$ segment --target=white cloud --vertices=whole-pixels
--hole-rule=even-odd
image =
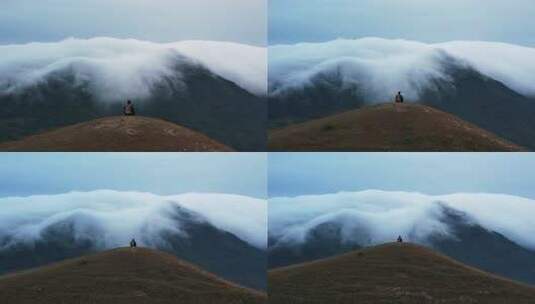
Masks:
[[[267,49],[262,47],[258,47],[228,42],[190,41],[167,44],[179,52],[191,58],[195,58],[214,73],[223,77],[258,95],[265,95],[267,91]]]
[[[434,86],[432,80],[440,79],[448,81],[449,77],[444,68],[444,61],[454,61],[458,64],[471,66],[483,74],[502,82],[519,93],[535,97],[535,48],[531,48],[502,43],[467,41],[450,42],[437,44],[430,44],[405,40],[390,40],[378,38],[363,38],[355,40],[340,39],[323,43],[303,43],[292,45],[281,45],[269,47],[269,85],[272,93],[277,94],[287,90],[298,89],[311,84],[311,80],[318,75],[333,74],[340,76],[344,86],[353,87],[358,86],[369,102],[383,102],[391,99],[396,91],[403,91],[409,99],[417,99],[420,89]]]
[[[41,195],[26,197],[14,197],[0,198],[0,237],[14,237],[15,241],[31,242],[40,238],[43,230],[66,219],[71,219],[74,224],[75,238],[89,238],[105,248],[109,248],[125,246],[132,237],[149,240],[158,244],[160,231],[173,231],[181,234],[180,225],[172,217],[174,207],[178,206],[200,215],[199,220],[208,222],[219,229],[233,234],[256,247],[265,248],[267,235],[267,204],[265,200],[230,194],[208,194],[196,193],[167,196],[161,196],[148,193],[101,190],[89,192],[73,192],[56,195]]]
[[[487,229],[498,232],[523,246],[535,250],[535,225],[532,218],[535,213],[535,201],[516,196],[497,194],[471,194],[465,193],[435,196],[408,192],[392,192],[370,190],[357,192],[343,192],[331,194],[273,198],[269,200],[269,233],[288,242],[303,242],[306,235],[310,230],[323,223],[335,222],[340,224],[345,242],[358,241],[356,232],[363,229],[368,234],[370,245],[394,241],[400,234],[415,242],[424,242],[426,237],[434,233],[454,237],[448,226],[440,220],[442,209],[440,204],[465,213],[469,220]]]
[[[165,77],[171,77],[180,86],[181,78],[173,68],[178,64],[200,64],[221,77],[233,82],[254,94],[263,95],[266,91],[266,48],[227,42],[203,41],[186,41],[163,44],[129,39],[125,40],[103,37],[90,39],[69,39],[55,43],[33,43],[21,45],[8,45],[0,46],[0,94],[18,90],[43,81],[52,73],[68,69],[73,71],[77,81],[89,81],[96,95],[103,100],[122,100],[126,98],[144,98],[149,96],[151,87]]]

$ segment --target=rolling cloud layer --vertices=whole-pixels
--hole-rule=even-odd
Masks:
[[[165,231],[188,236],[180,228],[180,221],[173,217],[176,213],[176,207],[181,207],[193,216],[193,221],[206,222],[223,231],[231,233],[248,243],[258,248],[265,248],[267,240],[267,205],[265,200],[230,194],[211,194],[193,193],[170,196],[161,196],[149,193],[131,192],[122,192],[107,190],[100,190],[89,192],[73,192],[56,195],[39,195],[27,197],[12,197],[0,198],[0,239],[10,239],[3,247],[23,242],[29,244],[41,238],[44,231],[54,225],[69,221],[72,225],[75,239],[87,239],[104,248],[124,247],[132,237],[136,237],[142,245],[145,239],[157,244],[160,239],[160,234]]]
[[[485,75],[503,83],[520,94],[535,97],[535,48],[524,47],[505,43],[470,41],[456,41],[437,44],[430,44],[405,40],[392,40],[377,38],[363,38],[355,40],[340,39],[322,43],[301,43],[293,45],[277,45],[269,47],[269,93],[276,96],[292,90],[298,90],[314,84],[314,79],[323,76],[337,76],[344,87],[351,88],[358,87],[368,102],[383,102],[390,99],[398,91],[403,91],[409,99],[416,100],[420,91],[425,88],[432,88],[435,80],[450,81],[447,69],[449,65],[470,67]]]
[[[273,198],[269,200],[269,234],[282,242],[299,244],[305,242],[308,233],[319,225],[327,223],[336,223],[340,224],[343,241],[365,245],[372,245],[394,241],[400,233],[413,242],[424,243],[429,236],[438,234],[445,237],[456,238],[448,224],[442,221],[444,210],[443,206],[462,212],[471,223],[502,234],[513,241],[524,247],[535,250],[535,225],[532,218],[535,213],[535,200],[515,196],[499,194],[468,194],[464,193],[434,196],[410,192],[392,192],[369,190],[357,192],[343,192],[331,194]],[[365,241],[361,238],[363,234],[367,235]]]
[[[0,95],[19,92],[30,86],[44,82],[51,75],[65,71],[71,71],[75,77],[75,81],[89,83],[96,96],[103,101],[122,99],[126,96],[133,98],[145,98],[149,96],[152,86],[165,78],[174,79],[179,86],[181,75],[177,75],[176,67],[182,65],[200,65],[217,75],[235,83],[244,89],[256,95],[266,95],[266,60],[267,52],[265,48],[227,42],[201,41],[184,41],[173,43],[155,43],[130,39],[126,40],[101,37],[89,39],[69,39],[54,43],[33,43],[18,45],[0,45]]]

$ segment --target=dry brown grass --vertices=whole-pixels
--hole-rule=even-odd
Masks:
[[[386,104],[367,107],[334,115],[324,118],[293,125],[270,132],[268,146],[270,151],[522,151],[522,148],[455,116],[424,105],[404,103],[406,104]]]
[[[535,304],[535,288],[492,275],[467,266],[423,247],[409,244],[392,243],[379,246],[323,260],[273,270],[269,272],[269,297],[272,304],[336,303],[373,304],[391,303],[402,304],[462,304],[466,303],[495,304]]]
[[[98,119],[34,135],[17,141],[0,143],[0,151],[126,151],[232,151],[232,149],[204,135],[194,131],[160,119],[136,116],[125,117],[119,116]]]
[[[33,270],[0,277],[0,303],[9,303],[32,304],[36,303],[51,304],[107,304],[166,303],[203,304],[246,304],[267,303],[267,298],[265,294],[235,285],[199,269],[168,254],[143,248],[122,248],[85,257],[70,260]]]

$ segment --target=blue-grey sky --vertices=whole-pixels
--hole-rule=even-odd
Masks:
[[[99,0],[1,0],[0,5],[0,44],[57,41],[68,37],[87,38],[98,36],[106,36],[118,38],[132,38],[157,42],[167,42],[190,39],[231,41],[264,46],[266,41],[267,11],[267,0]]]
[[[73,191],[88,191],[102,189],[125,191],[139,191],[165,195],[177,194],[187,192],[213,192],[239,194],[262,198],[266,197],[266,154],[260,153],[0,153],[0,197],[13,196],[24,196],[36,194],[55,194]]]
[[[269,166],[268,171],[269,197],[332,193],[342,191],[355,191],[371,189],[393,191],[412,191],[435,195],[462,192],[475,192],[502,193],[523,196],[535,199],[535,155],[531,153],[270,153],[268,158]]]
[[[530,46],[535,46],[535,6],[532,0],[451,0],[447,1],[439,0],[269,0],[269,44],[291,44],[299,42],[315,42],[332,40],[338,38],[355,38],[372,36],[386,38],[399,38],[429,42],[441,42],[455,40],[482,40],[506,42]]]

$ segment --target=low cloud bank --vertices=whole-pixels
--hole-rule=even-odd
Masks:
[[[456,194],[435,196],[418,193],[369,190],[368,191],[335,193],[331,194],[273,198],[269,200],[269,235],[287,243],[303,243],[311,230],[324,223],[336,223],[340,224],[343,240],[350,243],[366,242],[364,245],[372,245],[394,241],[400,234],[414,242],[424,242],[428,236],[439,234],[445,237],[455,237],[454,233],[442,219],[444,215],[444,206],[463,213],[470,223],[480,225],[486,229],[500,233],[524,247],[535,250],[535,224],[532,219],[535,212],[535,200],[515,196],[498,194]],[[361,239],[363,231],[366,235],[366,240]]]
[[[417,100],[422,89],[433,88],[435,81],[451,81],[447,68],[452,65],[470,67],[485,75],[501,82],[517,92],[527,96],[535,96],[535,48],[531,48],[496,42],[458,41],[436,44],[428,44],[415,41],[374,38],[363,38],[354,40],[341,39],[322,43],[303,43],[292,45],[277,45],[269,47],[269,93],[275,96],[293,90],[298,90],[314,84],[315,78],[327,76],[334,76],[341,81],[342,88],[358,88],[368,102],[383,102],[391,99],[395,92],[403,91],[410,100]]]
[[[103,101],[120,100],[127,98],[145,98],[150,96],[151,88],[163,79],[173,79],[176,85],[181,85],[181,75],[176,70],[177,66],[198,64],[219,76],[235,83],[244,89],[256,95],[266,95],[267,52],[265,48],[227,42],[203,41],[184,41],[172,43],[157,43],[128,39],[120,39],[102,37],[90,39],[69,39],[54,43],[34,43],[19,45],[0,45],[0,95],[20,92],[29,87],[44,82],[52,75],[68,71],[72,73],[76,83],[89,83],[91,92]]]
[[[193,221],[207,222],[219,229],[230,233],[258,248],[265,248],[267,240],[267,205],[265,200],[230,194],[211,194],[195,193],[167,196],[163,196],[147,193],[101,190],[89,192],[74,192],[56,195],[42,195],[26,197],[14,197],[0,198],[0,240],[10,240],[2,246],[20,243],[31,243],[41,239],[46,229],[62,223],[69,222],[73,231],[75,239],[87,239],[104,248],[123,247],[134,237],[139,240],[150,240],[151,244],[158,244],[162,232],[172,232],[187,237],[181,226],[180,220],[176,219],[176,208],[180,207],[193,216]]]

